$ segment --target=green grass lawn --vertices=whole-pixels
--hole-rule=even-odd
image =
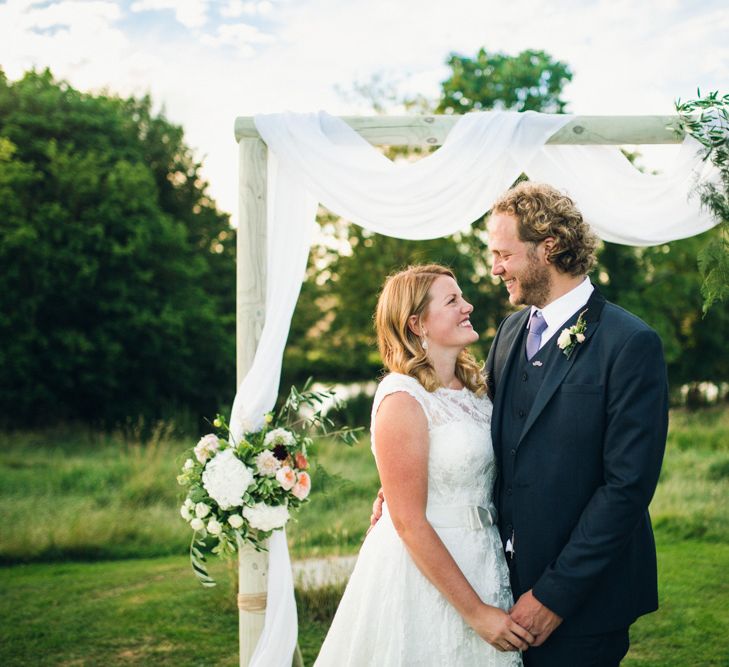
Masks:
[[[184,557],[171,557],[90,563],[34,564],[0,568],[0,663],[6,667],[36,665],[237,665],[237,612],[234,601],[234,572],[222,564],[214,568],[219,584],[215,589],[204,589],[195,582]],[[659,542],[661,610],[639,620],[632,630],[632,645],[625,667],[722,666],[729,664],[729,615],[726,604],[729,595],[729,545],[695,541]],[[313,592],[297,592],[300,614],[300,643],[306,664],[313,663],[342,590],[331,589]]]
[[[189,530],[177,512],[183,494],[175,479],[187,443],[159,438],[144,446],[92,433],[51,433],[0,434],[0,581],[0,665],[119,665],[237,665],[237,619],[233,570],[226,564],[212,564],[219,586],[209,591],[198,586],[185,556],[189,542]],[[664,469],[651,509],[659,551],[661,610],[640,620],[632,630],[633,646],[625,664],[631,667],[678,665],[729,665],[729,576],[729,409],[719,408],[693,413],[673,412]],[[329,473],[349,480],[337,482],[314,470],[312,499],[288,531],[292,557],[356,553],[367,525],[372,500],[379,485],[367,438],[352,448],[325,441],[318,444],[318,457]],[[306,661],[312,663],[342,590],[297,591],[300,614],[300,645]]]

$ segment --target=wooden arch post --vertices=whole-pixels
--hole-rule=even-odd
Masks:
[[[235,135],[239,145],[239,224],[237,232],[237,300],[236,315],[237,383],[241,382],[252,363],[265,319],[266,215],[267,148],[257,131],[252,117],[238,117],[235,122]],[[575,116],[573,120],[553,135],[546,143],[568,145],[623,145],[680,143],[683,137],[676,132],[677,116]],[[394,116],[348,117],[341,118],[373,145],[424,147],[441,145],[459,117],[453,115],[433,116]],[[268,567],[266,554],[257,553],[252,547],[243,546],[239,553],[239,614],[240,666],[247,667],[264,625]],[[294,662],[301,664],[298,650]]]
[[[237,232],[236,263],[236,378],[239,386],[252,364],[265,319],[266,245],[266,201],[267,147],[260,138],[246,138],[239,141],[239,224]],[[258,552],[248,544],[239,544],[238,569],[239,651],[241,667],[245,667],[249,664],[264,625],[266,605],[268,558],[267,553]]]

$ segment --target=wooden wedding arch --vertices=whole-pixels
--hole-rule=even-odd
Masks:
[[[237,232],[236,307],[236,353],[237,385],[241,382],[252,364],[265,319],[266,222],[267,148],[257,131],[252,117],[238,117],[235,122],[235,137],[239,146],[239,224]],[[675,144],[683,141],[683,134],[678,131],[678,116],[577,116],[550,138],[546,144],[577,145],[616,145]],[[454,115],[432,115],[428,116],[366,116],[341,118],[370,143],[377,146],[434,147],[442,144],[459,117]],[[248,666],[264,624],[267,583],[267,555],[245,546],[239,554],[239,635],[241,667]],[[293,661],[300,664],[298,652]]]

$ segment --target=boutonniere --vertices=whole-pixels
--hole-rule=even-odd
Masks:
[[[557,344],[568,359],[577,345],[583,343],[585,339],[586,322],[583,317],[586,309],[579,314],[576,324],[571,327],[563,329],[558,338]]]

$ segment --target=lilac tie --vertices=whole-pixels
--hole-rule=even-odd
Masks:
[[[547,324],[539,310],[535,310],[532,314],[529,321],[527,338],[526,343],[526,351],[527,359],[530,361],[539,350],[543,331],[547,328]]]

